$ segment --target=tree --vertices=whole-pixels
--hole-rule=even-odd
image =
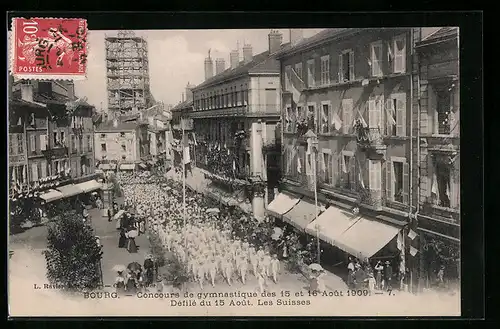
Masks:
[[[60,216],[60,219],[48,227],[48,249],[45,253],[47,265],[47,276],[49,281],[53,284],[61,285],[67,289],[75,291],[91,290],[97,288],[100,284],[101,277],[100,270],[100,261],[102,257],[101,246],[97,245],[96,241],[92,228],[84,224],[81,216],[74,211],[67,212]]]

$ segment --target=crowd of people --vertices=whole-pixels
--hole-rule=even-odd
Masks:
[[[137,218],[144,218],[147,224],[149,232],[159,237],[166,251],[178,259],[186,268],[192,281],[197,282],[202,290],[206,282],[214,286],[218,283],[224,282],[228,285],[232,285],[236,279],[246,285],[250,275],[255,277],[261,290],[270,282],[278,282],[280,269],[280,262],[276,253],[270,245],[263,242],[261,236],[257,236],[258,232],[253,232],[246,231],[251,227],[259,226],[251,216],[241,213],[236,214],[234,209],[219,209],[209,200],[190,190],[186,190],[186,213],[184,218],[182,188],[178,182],[160,177],[141,177],[127,176],[120,179],[124,189],[125,209],[134,209]]]

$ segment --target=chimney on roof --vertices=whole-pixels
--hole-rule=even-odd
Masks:
[[[216,75],[220,74],[221,73],[225,70],[225,59],[223,58],[217,58],[216,61]]]
[[[232,50],[230,53],[230,65],[231,69],[238,67],[239,63],[239,51],[237,50]]]
[[[118,120],[119,119],[115,118],[113,120],[113,127],[117,128],[118,126]]]
[[[303,35],[303,29],[290,29],[290,42],[291,46],[294,46],[303,40],[304,36]]]
[[[210,55],[211,50],[209,50],[208,52],[208,56],[209,57],[205,58],[204,66],[205,72],[205,80],[207,80],[212,77],[213,77],[214,72],[213,71],[213,61]]]
[[[283,37],[281,33],[277,30],[270,30],[272,31],[268,34],[269,48],[269,53],[272,54],[280,50],[282,42]]]
[[[188,82],[188,84],[187,84],[185,89],[186,89],[185,93],[187,102],[188,101],[191,101],[193,98],[193,94],[192,89],[195,87]]]
[[[33,102],[33,85],[28,83],[24,83],[22,84],[21,85],[21,99],[29,102]]]
[[[243,53],[244,63],[246,64],[252,61],[253,57],[253,53],[252,46],[249,44],[245,44],[243,48]]]

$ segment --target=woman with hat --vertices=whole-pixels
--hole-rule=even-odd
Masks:
[[[152,285],[154,278],[154,263],[152,259],[153,258],[151,254],[148,254],[144,262],[145,278],[146,278],[145,282],[147,286],[148,286]]]
[[[379,259],[376,264],[374,270],[375,268],[376,273],[375,277],[376,285],[376,289],[382,290],[382,271],[384,270],[384,266],[383,266],[381,261]]]
[[[384,278],[385,284],[384,289],[387,290],[392,290],[392,278],[393,274],[392,267],[390,261],[387,260],[385,263],[384,274]]]
[[[117,276],[115,280],[115,284],[116,292],[118,295],[121,295],[125,294],[125,279],[123,275],[123,270],[118,270],[117,272]]]

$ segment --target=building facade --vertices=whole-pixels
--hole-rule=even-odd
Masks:
[[[136,121],[122,122],[115,118],[115,119],[105,122],[98,126],[95,131],[95,159],[100,162],[99,168],[105,170],[112,170],[116,169],[123,170],[134,170],[139,163],[141,163],[149,152],[149,141],[146,123],[139,123]]]
[[[414,223],[411,219],[417,208],[418,185],[413,182],[411,173],[416,169],[417,160],[413,155],[415,132],[413,118],[416,84],[414,47],[420,36],[419,29],[401,28],[397,29],[328,29],[280,54],[283,92],[282,102],[283,130],[283,180],[282,191],[289,191],[300,200],[292,209],[280,214],[272,211],[270,213],[308,233],[323,235],[323,240],[344,253],[334,254],[344,260],[350,255],[363,259],[390,261],[396,273],[413,275],[418,267],[414,250],[415,240],[410,238]],[[356,240],[371,239],[372,245],[362,247]],[[340,230],[342,218],[353,225]],[[331,228],[337,226],[336,237]],[[372,236],[380,231],[380,237]],[[307,212],[311,216],[301,216]]]
[[[22,144],[27,166],[23,179],[32,186],[42,178],[59,175],[67,179],[74,179],[82,181],[93,178],[95,166],[93,147],[94,126],[92,120],[94,108],[82,99],[75,99],[73,82],[37,81],[22,81],[13,85],[13,98],[26,104],[33,104],[31,111],[22,113],[24,118],[18,117],[17,122],[24,122],[23,131],[19,130],[21,126],[17,126],[18,134],[12,135],[9,144],[9,152],[18,156]],[[17,117],[16,110],[14,107],[10,112],[13,117]]]
[[[418,200],[418,229],[421,240],[420,247],[420,277],[422,287],[432,287],[436,282],[438,270],[443,266],[445,281],[459,284],[460,266],[460,128],[459,120],[460,108],[459,90],[460,86],[459,72],[458,28],[445,27],[430,35],[417,44],[417,52],[419,59],[419,110],[417,114],[419,147],[416,155],[419,160],[420,174]]]
[[[231,67],[212,77],[213,60],[209,57],[205,59],[206,80],[193,89],[193,109],[188,116],[193,122],[196,144],[194,155],[196,166],[204,169],[215,175],[211,178],[221,177],[221,182],[245,182],[250,185],[253,213],[256,218],[261,218],[268,193],[278,184],[274,178],[279,176],[279,158],[280,148],[277,144],[276,127],[280,119],[279,103],[280,97],[279,63],[273,55],[283,48],[281,34],[273,30],[269,35],[269,49],[254,56],[250,45],[245,45],[242,62],[238,60],[238,51],[231,51]],[[244,183],[235,185],[241,187]]]

